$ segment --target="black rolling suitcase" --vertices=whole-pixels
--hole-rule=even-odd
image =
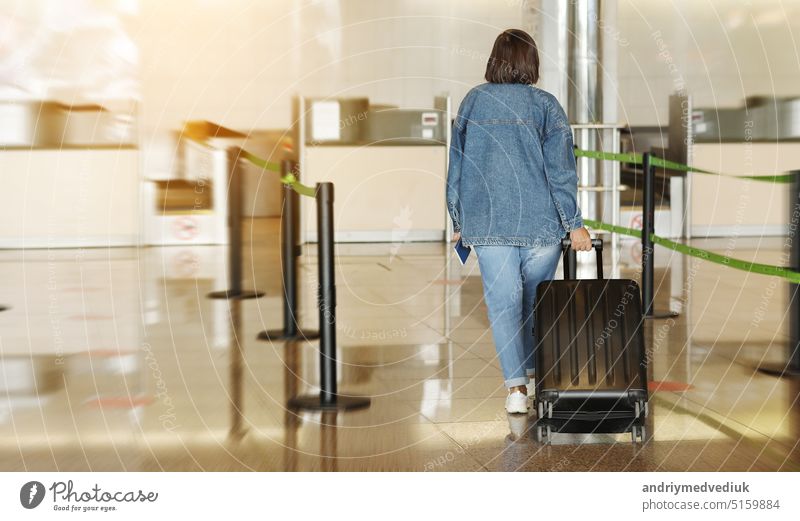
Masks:
[[[588,433],[608,433],[631,432],[633,441],[644,440],[644,419],[647,413],[647,363],[645,353],[642,311],[639,286],[634,280],[616,279],[604,280],[602,270],[602,240],[592,240],[597,260],[597,279],[576,280],[576,254],[567,238],[562,242],[564,265],[564,280],[544,281],[537,286],[535,366],[536,370],[535,397],[538,415],[537,432],[538,438],[548,440],[553,432]]]

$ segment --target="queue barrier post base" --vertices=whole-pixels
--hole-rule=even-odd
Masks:
[[[758,371],[767,375],[785,378],[800,378],[800,368],[795,367],[791,364],[781,363],[764,363],[757,367]]]
[[[283,329],[272,329],[270,330],[265,330],[258,334],[257,339],[265,341],[282,341],[286,340],[309,341],[319,339],[319,331],[315,330],[298,330],[293,334],[289,333]]]
[[[367,397],[353,396],[333,395],[327,399],[324,397],[322,391],[318,394],[314,395],[303,395],[291,398],[288,402],[289,409],[299,410],[320,411],[347,410],[354,410],[369,407],[371,400]]]
[[[644,319],[655,319],[653,320],[674,318],[679,316],[679,313],[674,311],[668,311],[666,312],[654,312],[649,315],[644,315]]]
[[[209,293],[207,298],[216,299],[236,300],[253,299],[264,296],[264,292],[244,290],[237,291],[233,290],[222,290]]]

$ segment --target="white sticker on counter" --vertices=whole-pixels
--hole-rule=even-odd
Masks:
[[[317,141],[340,140],[340,106],[338,101],[317,101],[312,103],[311,110],[312,114],[311,131],[312,140]]]

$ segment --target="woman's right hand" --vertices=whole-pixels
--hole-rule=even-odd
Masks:
[[[571,248],[576,251],[590,251],[592,248],[591,238],[588,231],[584,226],[583,228],[576,229],[570,232]]]
[[[459,232],[454,232],[452,238],[452,242],[457,242],[461,237],[461,233]]]

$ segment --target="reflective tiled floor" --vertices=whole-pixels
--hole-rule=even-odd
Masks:
[[[339,391],[373,397],[369,409],[343,413],[296,413],[285,408],[288,397],[317,391],[319,361],[316,342],[265,342],[255,339],[260,330],[281,326],[281,290],[276,221],[264,220],[247,229],[246,285],[267,292],[263,299],[232,302],[206,299],[207,292],[225,287],[225,247],[0,251],[0,304],[12,306],[0,318],[0,470],[504,470],[800,470],[798,382],[767,377],[753,369],[759,362],[781,360],[787,350],[788,324],[784,323],[786,288],[783,282],[657,251],[657,308],[679,310],[677,319],[648,322],[647,336],[653,394],[644,444],[632,444],[628,435],[555,435],[550,445],[537,442],[534,417],[508,416],[503,411],[504,390],[487,323],[475,258],[462,268],[443,244],[362,244],[337,246]],[[301,259],[302,323],[315,329],[316,254],[308,247]],[[738,240],[732,255],[768,263],[781,262],[780,239]],[[616,276],[634,276],[639,254],[635,243],[623,243],[606,269]],[[696,241],[699,246],[723,251],[732,247],[728,241]]]

